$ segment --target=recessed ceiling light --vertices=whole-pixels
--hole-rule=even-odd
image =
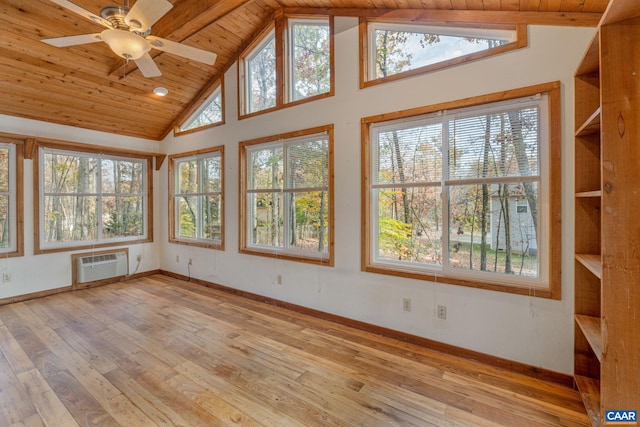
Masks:
[[[157,87],[153,89],[153,93],[158,96],[166,96],[168,93],[168,89],[164,87]]]

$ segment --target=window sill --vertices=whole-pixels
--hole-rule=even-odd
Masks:
[[[220,250],[224,251],[225,247],[223,242],[219,241],[194,240],[180,239],[170,238],[169,243],[182,245],[189,246],[199,247],[209,249]]]
[[[260,256],[279,259],[325,266],[334,267],[334,260],[328,254],[326,258],[307,256],[279,251],[274,251],[266,249],[254,248],[240,248],[239,253],[243,254]]]
[[[78,250],[88,249],[92,249],[108,247],[121,246],[127,246],[137,244],[149,243],[153,242],[153,238],[143,238],[145,239],[129,240],[114,242],[96,244],[84,245],[73,246],[53,247],[54,248],[48,247],[42,249],[38,247],[34,248],[34,254],[36,255],[52,253],[65,252],[70,252]]]
[[[553,292],[551,286],[541,286],[517,285],[493,282],[488,282],[466,279],[453,276],[446,276],[442,274],[395,268],[387,266],[373,265],[364,265],[362,270],[366,272],[389,275],[438,283],[442,283],[495,291],[557,300],[561,299],[560,291]]]

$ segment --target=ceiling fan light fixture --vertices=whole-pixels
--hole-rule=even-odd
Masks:
[[[143,38],[129,31],[116,29],[106,29],[101,34],[102,38],[117,55],[128,60],[135,60],[140,58],[151,49],[150,43]]]
[[[162,97],[167,95],[168,93],[168,89],[164,87],[157,87],[153,89],[153,93],[158,96],[160,96]]]

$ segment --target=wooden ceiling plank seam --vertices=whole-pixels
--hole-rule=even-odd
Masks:
[[[511,12],[520,10],[520,0],[500,0],[500,10],[505,11],[509,11]]]
[[[77,95],[79,93],[87,93],[77,89],[72,90],[66,85],[68,83],[84,90],[89,90],[98,92],[105,97],[103,103],[113,103],[113,105],[121,105],[125,103],[136,106],[138,103],[141,108],[145,108],[149,109],[149,102],[145,98],[143,103],[137,101],[141,96],[148,97],[150,93],[140,94],[134,97],[122,95],[120,90],[110,88],[109,86],[104,86],[100,89],[96,89],[95,81],[61,75],[56,76],[48,74],[42,74],[41,67],[35,66],[27,67],[23,62],[21,65],[26,68],[21,80],[29,80],[36,83],[45,83],[37,77],[47,80],[48,87],[59,87],[66,93],[72,92]],[[4,81],[10,82],[10,77],[15,77],[16,62],[3,55],[0,59],[0,65],[7,67],[9,71]],[[153,111],[161,114],[167,105],[166,101]],[[175,108],[182,108],[182,104],[175,104]]]
[[[521,11],[534,12],[538,12],[540,7],[541,0],[520,0],[520,9]]]
[[[540,7],[540,12],[560,12],[561,10],[561,6],[562,0],[541,0]]]
[[[95,123],[108,124],[122,121],[131,122],[135,120],[137,125],[144,125],[145,128],[154,128],[163,130],[162,125],[160,125],[149,116],[147,112],[129,109],[115,109],[100,105],[88,105],[84,108],[86,103],[82,102],[78,102],[71,96],[65,96],[58,94],[54,101],[48,100],[45,108],[53,113],[51,116],[60,117],[67,117],[66,121],[71,123],[90,120]],[[25,88],[18,93],[24,100],[34,100],[34,106],[41,97],[41,92],[36,89],[31,89]],[[70,111],[75,112],[74,116],[63,112]],[[98,118],[105,118],[101,120],[95,120]],[[78,114],[79,109],[83,114]]]
[[[77,128],[90,129],[121,135],[141,138],[145,139],[160,140],[156,133],[141,127],[134,130],[123,129],[117,126],[117,123],[113,122],[108,126],[105,127],[104,123],[93,123],[90,121],[81,121],[69,122],[59,119],[55,119],[48,117],[41,117],[32,113],[38,109],[33,106],[42,106],[45,104],[31,103],[27,103],[28,100],[24,100],[20,99],[17,103],[10,103],[11,98],[3,99],[3,104],[0,108],[9,105],[14,113],[12,115],[43,122],[59,124]]]

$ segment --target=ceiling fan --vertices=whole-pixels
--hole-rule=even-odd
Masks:
[[[125,5],[111,5],[103,7],[98,16],[67,0],[50,0],[54,3],[107,28],[99,33],[88,34],[44,39],[42,41],[55,47],[64,47],[99,42],[106,42],[114,53],[128,61],[133,59],[144,77],[156,77],[162,74],[148,52],[152,48],[210,65],[216,61],[216,53],[207,51],[150,35],[152,26],[174,6],[168,0],[137,0],[133,6],[129,8],[129,0],[125,0]]]

